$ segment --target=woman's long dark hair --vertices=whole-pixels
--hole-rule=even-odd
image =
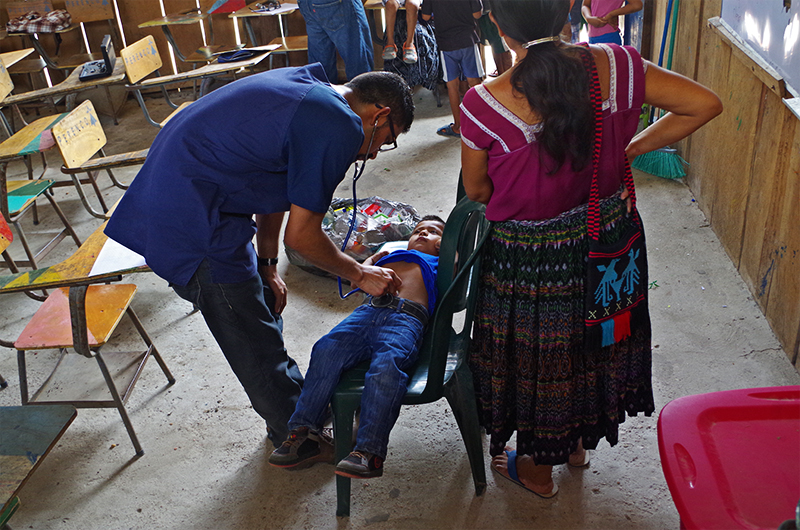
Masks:
[[[538,140],[545,150],[556,161],[556,166],[548,169],[552,173],[557,172],[567,159],[571,160],[573,170],[580,170],[589,162],[594,136],[594,116],[589,94],[589,79],[579,53],[591,53],[579,48],[565,48],[561,43],[547,42],[529,47],[526,56],[514,69],[511,80],[514,90],[525,96],[532,110],[541,116],[543,128]],[[546,37],[559,35],[566,21],[570,8],[570,0],[488,0],[488,5],[499,27],[508,37],[523,43]]]

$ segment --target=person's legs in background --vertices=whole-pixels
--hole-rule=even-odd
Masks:
[[[569,19],[571,38],[571,43],[574,44],[580,41],[580,29],[582,21],[582,16],[581,12],[582,0],[574,0],[569,13]]]
[[[298,0],[298,7],[305,20],[308,38],[308,60],[309,64],[317,62],[321,63],[330,82],[334,84],[338,83],[337,62],[337,57],[335,44],[329,33],[336,30],[337,26],[341,27],[344,19],[340,2],[323,0],[323,4],[314,3],[310,0]]]
[[[345,64],[347,80],[349,80],[363,73],[372,71],[374,67],[372,39],[363,5],[361,0],[339,0],[339,10],[343,16],[336,24],[337,28],[329,33],[335,45]],[[315,4],[315,8],[318,12],[321,8]],[[324,0],[314,0],[315,2]]]
[[[440,52],[444,75],[444,79],[447,87],[450,106],[454,121],[449,125],[439,128],[436,134],[452,137],[460,137],[460,104],[461,100],[460,79],[462,75],[466,78],[470,87],[480,84],[485,74],[483,69],[478,44],[473,46],[450,52]]]
[[[482,43],[491,45],[492,51],[492,56],[497,70],[488,75],[495,77],[502,74],[512,66],[513,62],[512,54],[500,35],[495,24],[490,18],[488,14],[484,14],[479,21]]]
[[[414,41],[419,8],[421,3],[420,0],[405,0],[407,29],[407,36],[406,41],[403,46],[403,61],[408,64],[415,64],[418,60],[418,56]]]
[[[395,43],[395,25],[397,12],[400,6],[398,0],[383,0],[383,4],[385,8],[386,27],[385,40],[385,45],[383,50],[382,59],[385,61],[394,60],[397,55],[397,47]]]
[[[283,342],[281,317],[273,312],[274,296],[268,286],[264,286],[258,275],[244,282],[223,284],[213,282],[207,259],[201,265],[186,286],[172,285],[174,291],[182,298],[198,306],[210,330],[247,394],[255,411],[267,421],[268,436],[275,446],[279,446],[288,435],[287,424],[294,410],[303,385],[303,378],[295,361],[288,356]]]

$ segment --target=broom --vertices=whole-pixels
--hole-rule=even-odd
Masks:
[[[665,147],[637,156],[633,161],[630,167],[662,178],[675,179],[687,176],[683,166],[688,164],[683,158],[678,155],[676,149]],[[673,0],[669,0],[666,15],[659,57],[658,65],[662,67],[667,34],[671,17],[672,23],[669,52],[667,63],[667,69],[671,69],[678,9],[680,0],[675,0],[673,11]],[[651,108],[650,116],[652,126],[655,109]]]

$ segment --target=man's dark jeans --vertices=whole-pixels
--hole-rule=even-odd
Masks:
[[[178,296],[198,306],[208,326],[237,377],[244,388],[256,412],[267,421],[268,436],[277,448],[288,436],[287,422],[293,413],[303,385],[303,378],[297,365],[287,354],[282,337],[283,319],[273,311],[275,299],[271,289],[263,284],[259,275],[241,283],[213,283],[207,259],[201,265],[185,287],[172,285]]]

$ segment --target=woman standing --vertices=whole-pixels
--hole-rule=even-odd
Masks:
[[[630,335],[609,346],[584,346],[584,298],[588,249],[587,206],[593,173],[592,152],[595,139],[594,110],[590,95],[592,62],[596,65],[602,97],[602,141],[597,175],[602,217],[600,241],[615,241],[633,222],[622,181],[627,159],[672,143],[688,135],[721,112],[722,105],[714,93],[691,80],[642,60],[634,48],[613,45],[571,46],[558,39],[570,9],[570,0],[487,0],[493,20],[518,59],[512,70],[469,91],[461,104],[463,182],[469,198],[487,204],[486,217],[495,223],[485,251],[470,363],[473,372],[482,424],[491,436],[492,469],[543,497],[551,497],[559,490],[552,480],[552,465],[568,463],[579,466],[588,464],[589,453],[604,437],[612,447],[618,440],[618,425],[629,415],[654,412],[651,381],[651,334],[648,316],[631,325]],[[666,115],[634,138],[643,102],[668,111]],[[516,430],[517,451],[505,445]]]

